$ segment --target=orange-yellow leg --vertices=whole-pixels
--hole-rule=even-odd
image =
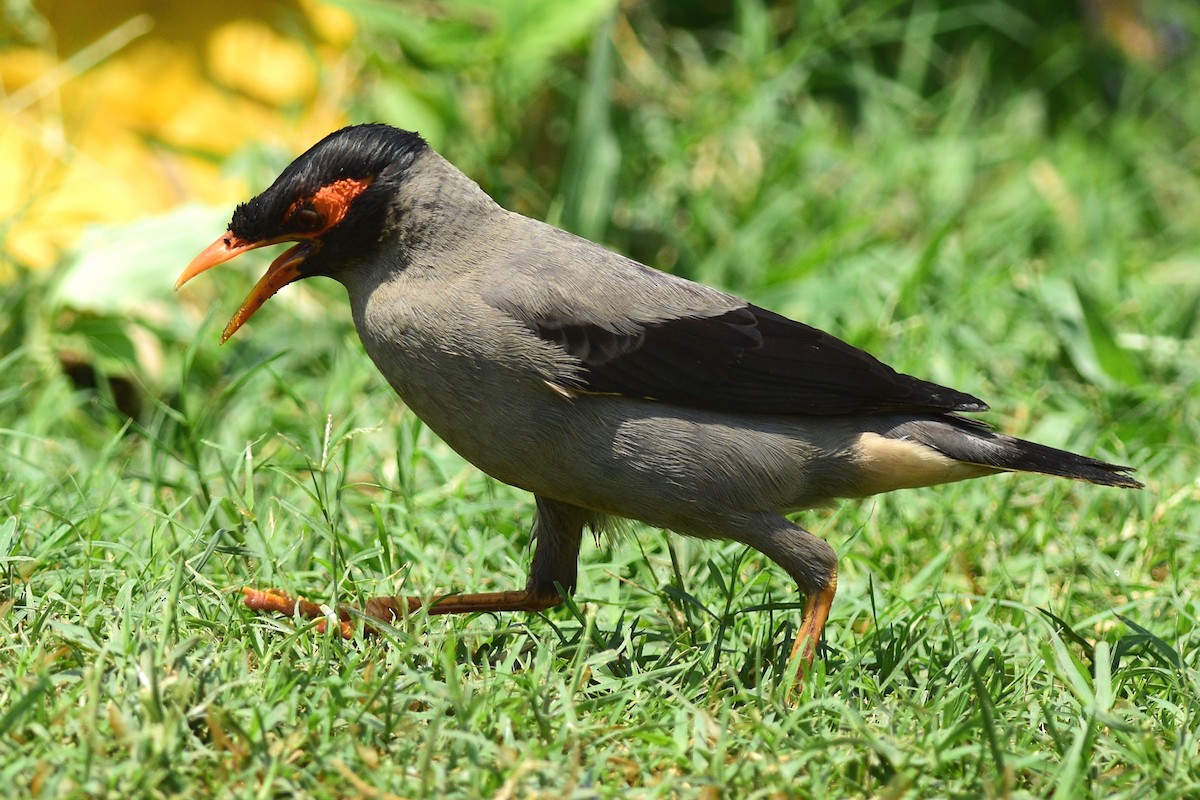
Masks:
[[[801,657],[797,664],[797,677],[800,682],[814,662],[817,648],[829,615],[837,587],[837,571],[835,567],[830,575],[828,584],[825,588],[809,594],[803,611],[802,622],[797,634],[789,661],[796,659],[798,652]]]
[[[429,601],[427,614],[442,614],[511,611],[540,611],[559,605],[562,601],[561,591],[572,592],[576,584],[578,555],[584,525],[597,523],[599,517],[591,511],[539,496],[535,498],[537,507],[533,533],[535,545],[526,590],[483,593],[446,595]],[[342,636],[352,638],[356,625],[356,616],[390,623],[412,613],[424,605],[419,597],[385,596],[368,599],[360,614],[350,607],[340,606],[335,610]],[[243,588],[244,602],[249,609],[319,620],[316,627],[323,632],[327,618],[320,605],[302,598],[294,598],[279,590]],[[365,633],[378,633],[367,620],[364,625]]]
[[[562,598],[556,593],[521,590],[484,593],[445,595],[430,602],[426,612],[431,615],[484,612],[519,611],[541,611],[561,604]],[[259,590],[247,587],[243,589],[245,606],[255,611],[272,612],[318,620],[317,630],[324,632],[326,617],[321,605],[302,598],[294,598],[278,589]],[[421,608],[423,603],[419,597],[381,596],[369,598],[362,612],[364,616],[390,623]],[[342,636],[348,639],[353,637],[354,627],[353,607],[339,606],[336,611]],[[366,633],[377,633],[368,621],[363,628]]]

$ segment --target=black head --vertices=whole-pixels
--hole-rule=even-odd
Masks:
[[[382,124],[366,124],[344,128],[329,135],[293,161],[265,191],[235,209],[228,231],[246,242],[309,240],[321,244],[307,255],[301,271],[305,276],[327,274],[340,262],[368,248],[380,239],[390,199],[417,157],[429,147],[418,134]]]
[[[177,281],[176,289],[199,273],[252,249],[284,242],[299,243],[276,258],[226,328],[222,341],[232,335],[265,301],[286,284],[315,275],[337,275],[338,270],[370,251],[384,235],[389,207],[418,157],[429,149],[425,141],[415,133],[380,124],[347,127],[327,136],[290,164],[267,190],[236,208],[227,231],[192,261]]]

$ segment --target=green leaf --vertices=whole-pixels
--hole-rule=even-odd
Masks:
[[[89,314],[76,316],[67,326],[61,329],[60,333],[81,336],[86,342],[90,352],[106,361],[127,365],[136,365],[138,361],[136,349],[126,330],[125,322],[115,316],[97,316]]]
[[[50,305],[57,307],[124,317],[145,309],[148,303],[164,300],[171,296],[176,278],[193,256],[224,230],[230,210],[188,204],[165,214],[124,225],[89,227],[79,244],[67,257],[65,267],[50,297]]]
[[[620,160],[620,148],[612,127],[610,109],[610,89],[613,77],[613,59],[610,24],[598,30],[594,38],[588,60],[587,76],[579,103],[573,137],[566,157],[562,191],[564,201],[560,225],[586,238],[596,239],[603,238],[611,214]]]
[[[1121,386],[1132,387],[1142,383],[1142,377],[1136,362],[1118,343],[1106,319],[1106,314],[1094,297],[1076,281],[1048,279],[1038,285],[1039,298],[1047,310],[1056,320],[1063,346],[1076,369],[1083,377],[1096,385],[1110,389]]]
[[[1076,280],[1074,286],[1085,325],[1089,342],[1097,363],[1106,375],[1116,383],[1127,386],[1139,385],[1142,381],[1142,376],[1137,364],[1130,354],[1119,345],[1108,323],[1106,314],[1094,297]]]
[[[0,718],[0,735],[4,735],[14,728],[19,721],[51,687],[51,683],[48,677],[44,675],[39,677],[36,683],[24,694],[14,702]]]

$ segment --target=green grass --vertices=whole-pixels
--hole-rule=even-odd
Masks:
[[[242,585],[276,586],[322,599],[522,587],[529,556],[530,497],[483,477],[430,434],[394,398],[360,349],[336,286],[291,286],[221,350],[216,334],[253,278],[232,268],[170,300],[174,323],[132,320],[162,346],[161,374],[103,352],[106,368],[140,382],[144,407],[133,421],[114,411],[111,394],[74,389],[50,355],[64,318],[42,276],[23,273],[0,297],[0,777],[10,796],[235,797],[1189,797],[1200,793],[1200,602],[1193,588],[1200,569],[1200,348],[1196,339],[1200,279],[1200,112],[1193,100],[1200,74],[1194,52],[1159,70],[1100,58],[1071,19],[1044,24],[995,3],[990,23],[927,3],[797,11],[746,4],[704,29],[679,28],[639,5],[587,41],[517,71],[504,47],[446,51],[445,59],[401,58],[367,35],[360,46],[371,81],[355,114],[377,117],[390,93],[415,91],[442,130],[434,142],[507,205],[584,231],[646,261],[730,289],[839,334],[904,370],[981,395],[996,409],[985,418],[1007,431],[1138,467],[1147,488],[1138,494],[1033,476],[1007,476],[883,497],[797,517],[837,547],[842,570],[824,658],[794,703],[788,701],[786,663],[802,599],[779,568],[731,543],[693,541],[641,527],[585,546],[573,606],[537,616],[416,617],[376,639],[345,642],[292,620],[255,616],[239,607]],[[198,301],[220,309],[196,329],[182,314]],[[167,252],[161,266],[172,280],[192,253]],[[450,104],[468,86],[476,103]]]

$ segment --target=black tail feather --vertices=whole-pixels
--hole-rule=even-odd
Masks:
[[[909,437],[923,443],[956,460],[1011,471],[1027,471],[1099,484],[1129,488],[1142,488],[1144,484],[1129,476],[1135,468],[1105,462],[1085,456],[997,433],[978,421],[952,416],[936,419],[915,419],[896,427],[890,434]]]

